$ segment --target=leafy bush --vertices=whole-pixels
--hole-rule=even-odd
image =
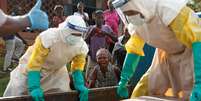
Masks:
[[[188,6],[192,8],[195,12],[201,12],[201,0],[191,0],[188,4]]]

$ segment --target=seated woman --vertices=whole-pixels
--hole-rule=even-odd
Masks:
[[[120,72],[118,68],[110,63],[110,60],[111,56],[108,50],[103,48],[102,48],[98,50],[96,55],[96,59],[98,64],[94,67],[94,69],[89,76],[87,82],[88,80],[88,86],[89,88],[100,87],[113,86],[117,85],[120,78],[119,79],[120,73]]]

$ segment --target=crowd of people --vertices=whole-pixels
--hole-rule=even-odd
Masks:
[[[199,18],[190,8],[186,6],[186,1],[165,0],[162,2],[155,2],[155,0],[133,0],[129,1],[123,0],[108,0],[108,9],[104,11],[102,10],[96,10],[94,13],[94,26],[87,23],[90,19],[88,14],[84,10],[85,5],[82,1],[77,4],[77,12],[68,16],[64,16],[64,8],[60,5],[56,5],[54,9],[54,16],[52,22],[52,26],[48,28],[49,23],[47,14],[40,9],[43,1],[37,0],[36,4],[27,15],[13,17],[6,15],[0,10],[0,30],[1,34],[10,33],[15,36],[18,31],[23,30],[27,27],[34,29],[46,29],[38,35],[33,45],[29,47],[26,51],[19,60],[17,67],[12,70],[9,82],[3,96],[17,96],[30,94],[35,101],[44,101],[44,93],[55,92],[65,92],[74,89],[79,91],[79,95],[80,101],[88,101],[88,89],[91,88],[111,86],[118,86],[117,93],[121,98],[129,98],[127,86],[134,73],[143,75],[142,78],[134,75],[139,80],[134,80],[133,84],[137,84],[130,98],[153,95],[164,96],[168,88],[173,88],[172,93],[174,97],[180,98],[185,101],[189,100],[194,101],[201,101],[200,85],[201,57],[199,53],[201,50],[201,27]],[[152,66],[150,59],[141,60],[147,50],[142,48],[146,48],[148,44],[157,48],[153,58]],[[138,62],[147,64],[144,69],[138,70]],[[5,55],[11,60],[12,56],[9,48]],[[119,30],[120,22],[124,24],[123,32]],[[148,51],[149,55],[153,53],[152,49]],[[183,96],[179,96],[179,92],[183,92]],[[70,69],[67,69],[67,64],[70,64]],[[17,40],[17,37],[12,38]],[[7,64],[5,68],[9,67]]]
[[[86,58],[87,63],[86,61],[84,76],[85,80],[85,85],[89,87],[89,88],[94,87],[105,87],[110,85],[106,84],[102,84],[110,79],[103,78],[106,76],[103,76],[102,80],[106,79],[106,81],[97,81],[101,79],[99,78],[98,77],[96,81],[95,74],[96,75],[102,75],[100,70],[97,74],[96,70],[98,70],[98,64],[101,65],[98,62],[97,55],[98,57],[97,52],[101,50],[101,49],[106,51],[103,51],[109,53],[104,55],[109,59],[103,59],[104,63],[106,66],[104,70],[105,73],[109,68],[110,72],[118,71],[118,75],[112,76],[116,79],[116,83],[109,84],[111,85],[109,86],[114,86],[118,84],[118,80],[120,80],[116,78],[120,78],[120,68],[122,68],[122,64],[121,67],[117,67],[116,64],[118,62],[114,62],[112,52],[115,44],[118,40],[119,35],[120,37],[120,33],[118,30],[120,22],[120,19],[117,13],[114,9],[112,5],[112,1],[110,0],[108,2],[108,9],[104,11],[102,10],[98,10],[94,11],[93,15],[94,15],[93,19],[91,18],[95,23],[95,25],[89,25],[88,22],[90,18],[89,17],[88,13],[84,12],[85,5],[84,2],[78,2],[77,7],[77,11],[73,13],[73,15],[82,17],[86,23],[87,29],[84,33],[82,37],[88,45],[89,51]],[[53,23],[53,27],[58,27],[61,22],[65,21],[65,18],[68,18],[68,16],[63,16],[64,12],[62,5],[56,5],[54,9]],[[95,86],[93,82],[100,82],[99,86]],[[123,59],[119,62],[123,63]],[[116,65],[115,69],[112,69],[114,65],[115,67]],[[71,64],[71,62],[67,63]],[[71,68],[71,66],[67,67]],[[126,43],[125,40],[124,43]],[[71,71],[71,69],[68,70]],[[108,74],[107,74],[107,75],[111,76]],[[70,75],[71,77],[71,72]]]

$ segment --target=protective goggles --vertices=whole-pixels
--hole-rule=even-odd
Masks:
[[[124,24],[127,25],[130,23],[134,24],[132,25],[141,26],[144,22],[145,24],[145,19],[142,17],[140,12],[134,11],[129,7],[131,7],[133,6],[128,4],[130,0],[116,0],[112,2],[113,6],[114,6],[116,11],[117,11],[118,14]]]
[[[65,29],[67,27],[74,30],[81,32],[87,32],[88,28],[86,27],[82,27],[74,25],[68,22],[65,26]]]
[[[121,7],[127,3],[128,3],[129,0],[114,0],[112,3],[113,6],[116,10],[123,23],[126,25],[128,25],[129,21],[127,16],[125,15],[121,9]]]
[[[112,3],[113,7],[116,8],[117,8],[121,7],[129,1],[131,0],[114,0]]]

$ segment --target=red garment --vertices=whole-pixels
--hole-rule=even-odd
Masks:
[[[64,21],[65,21],[66,17],[67,16],[60,16],[62,17],[58,16],[54,16],[53,19],[53,25],[54,27],[58,27],[58,25]]]
[[[119,22],[119,17],[116,11],[115,10],[111,11],[110,10],[106,10],[105,12],[104,10],[104,18],[105,24],[110,26],[115,34],[118,36],[118,32]]]

